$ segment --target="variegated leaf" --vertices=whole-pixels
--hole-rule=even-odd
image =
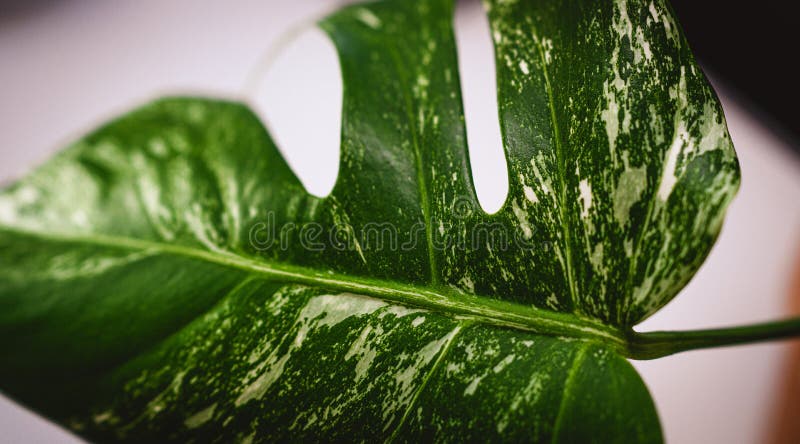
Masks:
[[[345,90],[339,181],[325,199],[307,194],[256,117],[243,105],[197,98],[169,99],[149,104],[94,131],[0,195],[0,387],[6,393],[90,439],[183,441],[388,440],[583,442],[660,442],[658,418],[642,380],[628,363],[630,328],[670,300],[689,280],[711,248],[739,180],[738,166],[718,100],[693,58],[670,9],[661,1],[490,1],[487,5],[496,52],[499,109],[510,180],[509,197],[498,213],[485,214],[479,206],[471,180],[452,27],[452,1],[389,1],[351,6],[320,22],[338,48]]]

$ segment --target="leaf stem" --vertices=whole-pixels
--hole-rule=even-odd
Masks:
[[[94,245],[112,249],[123,249],[151,254],[168,254],[238,269],[263,279],[319,287],[341,292],[347,292],[369,296],[404,305],[413,306],[446,313],[501,327],[518,329],[545,335],[591,341],[610,347],[628,358],[640,360],[654,359],[689,350],[733,345],[800,336],[800,317],[785,320],[738,327],[685,331],[662,331],[639,333],[630,328],[617,328],[594,319],[539,308],[514,302],[462,293],[446,286],[431,287],[339,274],[328,271],[267,261],[263,259],[243,256],[220,250],[205,250],[190,246],[98,234],[90,235],[66,235],[55,232],[45,233],[33,232],[18,228],[0,226],[0,241],[4,234],[37,238],[45,241]]]
[[[628,337],[628,356],[633,359],[644,360],[659,358],[680,352],[698,349],[727,346],[796,337],[800,337],[800,317],[751,325],[725,328],[684,331],[660,331],[639,333],[632,330]]]

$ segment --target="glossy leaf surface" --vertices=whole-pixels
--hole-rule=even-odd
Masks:
[[[496,51],[499,108],[510,179],[508,201],[495,215],[481,211],[471,181],[460,95],[450,0],[418,2],[390,1],[348,7],[321,22],[339,50],[344,88],[340,175],[331,195],[320,199],[305,192],[257,118],[243,105],[198,98],[166,99],[143,107],[100,128],[0,195],[0,389],[90,439],[263,441],[286,440],[524,440],[538,442],[660,442],[658,418],[644,384],[626,360],[628,329],[670,300],[693,275],[713,244],[740,176],[719,103],[692,56],[668,6],[660,2],[549,2],[498,1],[487,4]]]

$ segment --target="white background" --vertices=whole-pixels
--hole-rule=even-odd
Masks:
[[[336,176],[340,95],[337,60],[329,43],[316,31],[301,32],[269,66],[262,61],[279,36],[299,24],[311,22],[336,4],[319,0],[212,2],[186,0],[109,2],[98,0],[39,1],[8,11],[0,10],[0,183],[8,183],[43,161],[56,150],[105,119],[159,95],[180,93],[249,98],[270,126],[293,168],[313,193],[323,196],[331,187]],[[743,182],[740,194],[731,207],[723,232],[707,263],[677,299],[640,326],[639,330],[699,328],[767,320],[788,315],[785,309],[791,265],[800,252],[800,163],[780,140],[725,89],[718,86],[742,167]],[[757,443],[765,436],[786,344],[777,343],[688,353],[649,362],[635,362],[654,396],[669,443]],[[486,209],[497,208],[506,191],[505,172],[498,142],[490,45],[481,11],[473,5],[459,9],[457,34],[459,40],[471,151],[479,196]],[[0,396],[0,442],[77,442],[75,438]]]

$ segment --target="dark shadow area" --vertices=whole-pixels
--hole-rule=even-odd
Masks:
[[[33,16],[47,12],[49,9],[63,7],[67,3],[71,3],[71,0],[0,0],[0,26],[10,23],[27,19]]]
[[[745,102],[756,115],[765,116],[764,123],[790,144],[795,154],[800,155],[800,120],[796,116],[795,106],[800,102],[800,67],[797,47],[800,42],[796,17],[790,3],[767,0],[755,3],[711,2],[683,0],[673,0],[672,4],[694,53],[705,68],[741,95]]]

